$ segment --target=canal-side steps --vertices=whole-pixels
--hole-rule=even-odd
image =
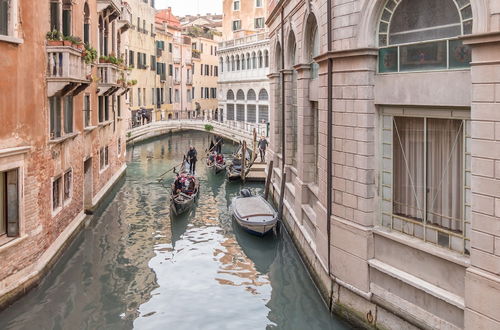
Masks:
[[[250,145],[252,144],[253,136],[253,132],[238,129],[227,124],[214,121],[198,120],[186,120],[172,120],[158,121],[137,127],[131,129],[127,131],[127,144],[132,144],[162,135],[185,130],[194,130],[203,131],[222,136],[223,138],[238,142],[246,141]],[[211,127],[210,131],[207,131],[206,127]]]
[[[249,172],[246,176],[246,181],[253,182],[265,182],[266,178],[266,174],[265,172],[267,165],[265,162],[257,162],[256,160],[250,168]]]

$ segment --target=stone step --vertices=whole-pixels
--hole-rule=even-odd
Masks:
[[[259,172],[261,171],[255,172],[251,171],[247,174],[246,179],[246,181],[257,182],[265,182],[266,178],[266,174],[263,172]]]

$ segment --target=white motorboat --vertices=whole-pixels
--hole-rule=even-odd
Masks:
[[[245,231],[258,236],[263,236],[273,230],[277,224],[278,220],[278,214],[270,204],[261,196],[254,196],[247,190],[245,189],[241,191],[240,196],[233,198],[232,205],[233,216],[237,222]]]

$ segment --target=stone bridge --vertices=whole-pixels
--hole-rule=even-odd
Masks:
[[[262,124],[250,123],[231,121],[221,122],[206,120],[195,120],[183,119],[181,120],[173,120],[157,121],[147,124],[129,129],[127,133],[127,144],[132,144],[162,135],[181,131],[192,130],[203,131],[222,136],[224,139],[228,139],[237,142],[246,141],[249,146],[253,141],[253,132],[256,131],[257,137],[263,135],[267,136],[267,124]]]

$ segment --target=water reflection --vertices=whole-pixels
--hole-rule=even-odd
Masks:
[[[238,183],[227,183],[223,176],[207,173],[201,159],[198,168],[202,190],[196,209],[172,219],[169,210],[169,184],[173,179],[173,174],[166,175],[166,185],[159,184],[156,178],[181,159],[189,144],[194,144],[201,155],[209,143],[210,135],[191,132],[169,136],[128,149],[129,166],[126,180],[105,209],[93,219],[38,288],[0,314],[0,329],[168,329],[342,329],[346,326],[330,316],[302,264],[288,236],[258,238],[247,234],[231,221],[228,206],[241,187]],[[224,152],[231,153],[235,147],[226,142]],[[256,192],[261,192],[261,185],[249,185]]]

